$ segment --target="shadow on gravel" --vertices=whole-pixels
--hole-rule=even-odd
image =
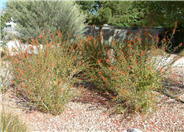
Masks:
[[[106,108],[111,108],[113,105],[112,100],[111,102],[112,99],[109,95],[99,91],[97,91],[94,84],[90,82],[85,82],[81,83],[77,83],[73,85],[81,90],[81,95],[72,100],[74,102],[78,102],[86,104],[91,104],[99,106],[102,106]]]
[[[163,88],[164,86],[163,90],[165,90],[175,95],[182,94],[183,93],[184,95],[184,85],[182,81],[181,80],[177,81],[176,81],[172,79],[168,78],[166,79],[165,79],[163,83]]]
[[[170,98],[174,99],[179,102],[182,103],[184,103],[184,99],[181,99],[180,96],[184,95],[184,87],[183,80],[175,80],[168,78],[166,78],[163,82],[163,88],[160,90],[159,91],[160,93]]]
[[[20,93],[22,92],[17,91],[15,86],[14,85],[10,85],[10,87],[9,87],[7,92],[9,95],[10,101],[11,99],[14,103],[15,101],[16,107],[17,107],[21,109],[27,113],[30,113],[34,110],[40,111],[32,105],[31,106],[31,101],[24,95]]]

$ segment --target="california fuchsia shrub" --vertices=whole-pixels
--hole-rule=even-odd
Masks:
[[[89,63],[94,64],[90,68],[88,75],[91,80],[95,85],[98,90],[104,93],[108,93],[108,94],[115,103],[118,109],[121,108],[125,109],[128,112],[142,112],[146,111],[151,107],[154,100],[154,96],[153,91],[157,90],[161,85],[161,78],[160,73],[156,71],[153,64],[151,60],[152,51],[154,51],[155,46],[152,44],[146,45],[139,37],[128,40],[123,43],[112,42],[111,46],[104,46],[99,44],[94,38],[88,37],[83,45],[84,45],[83,52],[84,57],[88,58]],[[114,52],[109,52],[112,51]]]
[[[30,55],[26,52],[21,52],[15,56],[11,59],[12,69],[15,78],[13,84],[14,82],[18,94],[22,94],[24,96],[29,100],[31,104],[39,109],[44,112],[48,112],[54,114],[60,114],[64,108],[64,104],[68,102],[71,96],[71,86],[74,82],[73,76],[77,73],[81,71],[85,67],[82,61],[77,61],[77,54],[68,41],[61,41],[63,40],[59,31],[56,33],[47,37],[45,36],[39,36],[43,40],[42,43],[44,43],[44,48],[40,50],[37,39],[31,41],[33,45],[37,46],[38,50],[38,54],[32,54]],[[29,50],[34,50],[31,46]]]

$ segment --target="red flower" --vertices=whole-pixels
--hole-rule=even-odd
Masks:
[[[51,47],[51,43],[50,42],[47,46],[47,47]]]
[[[39,37],[41,39],[44,37],[40,34]]]
[[[163,68],[160,69],[160,74],[162,74]]]
[[[27,49],[24,54],[25,58],[26,57],[28,56]]]
[[[183,44],[181,43],[180,42],[179,47],[182,47]]]
[[[14,84],[14,82],[15,81],[11,80],[11,84]]]
[[[48,56],[48,51],[47,49],[45,53],[46,57]]]
[[[31,50],[34,50],[33,46],[29,46],[30,51]]]
[[[177,21],[175,21],[174,24],[175,28],[177,25]]]
[[[101,60],[97,60],[97,64],[101,65],[99,64],[101,64]]]
[[[102,74],[102,72],[98,72],[98,74]]]
[[[24,72],[20,71],[20,76],[24,75]]]
[[[143,56],[144,55],[144,51],[142,49],[140,56]]]
[[[121,72],[121,73],[124,77],[125,73],[125,72]]]
[[[131,44],[128,44],[128,47],[131,47]]]
[[[54,63],[51,63],[50,66],[54,66]]]

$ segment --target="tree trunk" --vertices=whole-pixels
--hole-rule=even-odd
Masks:
[[[100,26],[99,29],[100,38],[100,42],[103,46],[104,39],[103,38],[103,32],[102,27],[104,26]]]

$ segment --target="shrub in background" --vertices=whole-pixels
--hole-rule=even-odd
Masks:
[[[84,31],[85,25],[84,23],[85,19],[84,15],[80,13],[79,9],[78,9],[77,5],[75,5],[74,1],[62,1],[58,0],[52,1],[39,1],[33,0],[17,1],[13,1],[11,0],[7,2],[7,11],[12,18],[16,21],[17,27],[16,25],[16,30],[20,33],[19,37],[20,39],[25,41],[26,39],[31,40],[29,39],[35,38],[40,34],[43,29],[47,32],[53,32],[59,29],[63,34],[67,36],[68,33],[74,35],[70,37],[72,37],[78,34],[78,35],[82,35]]]
[[[79,63],[77,55],[79,53],[75,51],[71,45],[69,40],[63,41],[62,37],[60,32],[56,32],[55,34],[49,36],[49,38],[43,37],[41,42],[45,45],[43,49],[39,49],[39,44],[37,39],[32,40],[32,44],[37,46],[38,50],[38,54],[32,54],[30,55],[26,52],[21,52],[17,55],[11,58],[10,59],[12,65],[12,69],[15,78],[13,83],[14,83],[18,94],[21,94],[29,100],[31,104],[39,109],[44,112],[48,112],[54,114],[54,115],[59,114],[62,112],[65,103],[68,102],[71,96],[71,88],[74,81],[73,76],[79,72],[87,66],[81,61]],[[29,50],[33,50],[31,46]]]
[[[11,20],[9,14],[5,12],[6,13],[1,13],[0,11],[0,21],[1,19],[0,28],[1,26],[0,31],[0,39],[3,40],[5,39],[6,33],[2,30],[6,27],[6,23]]]

